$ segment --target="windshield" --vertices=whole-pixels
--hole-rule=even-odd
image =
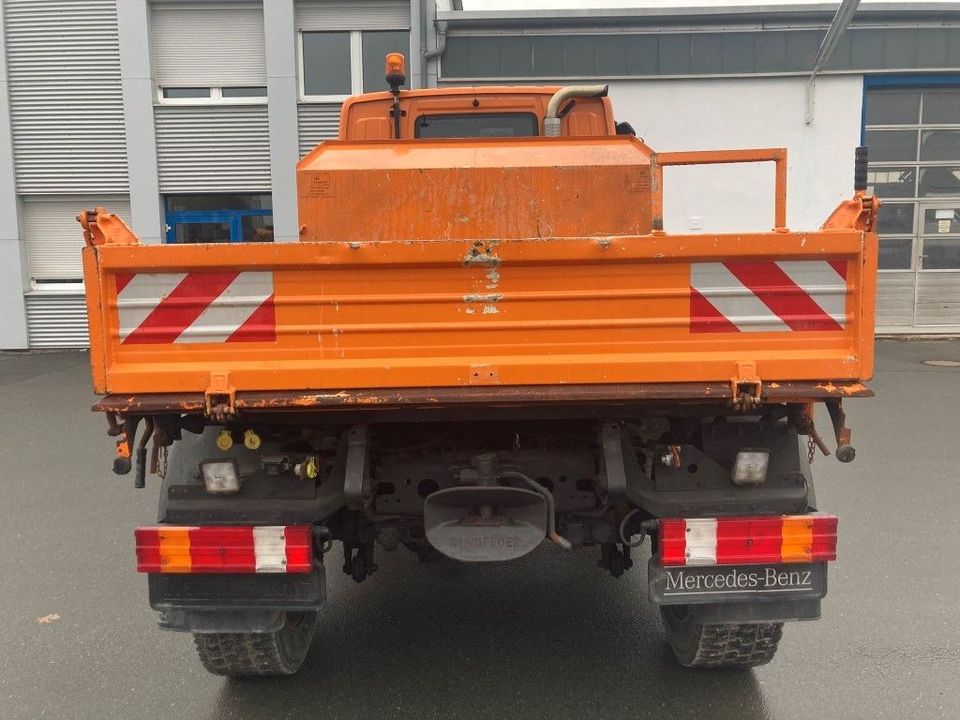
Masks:
[[[417,117],[415,124],[415,138],[458,138],[481,137],[526,137],[538,135],[538,122],[534,113],[471,113],[469,114],[453,114],[421,115]]]

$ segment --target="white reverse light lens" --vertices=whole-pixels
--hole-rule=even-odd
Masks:
[[[215,494],[226,494],[237,493],[240,488],[240,479],[236,462],[232,460],[203,461],[200,465],[201,472],[207,492]]]
[[[769,458],[769,451],[756,449],[744,449],[737,453],[734,465],[733,482],[738,485],[759,484],[765,482]]]

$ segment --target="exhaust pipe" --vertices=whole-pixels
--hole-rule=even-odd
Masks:
[[[605,97],[608,92],[608,84],[589,85],[569,86],[562,88],[553,95],[549,101],[544,121],[544,135],[550,137],[560,137],[560,130],[561,120],[559,116],[560,106],[568,99],[578,97]]]
[[[542,495],[545,501],[547,510],[547,529],[546,536],[553,542],[563,549],[568,551],[572,549],[572,544],[568,540],[557,533],[555,525],[555,506],[554,499],[550,491],[540,485],[534,480],[528,476],[518,471],[507,470],[501,473],[501,477],[508,479],[514,479],[519,480],[525,483],[535,491]]]

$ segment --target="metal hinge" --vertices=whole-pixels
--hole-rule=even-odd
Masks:
[[[92,247],[106,244],[123,245],[136,245],[140,242],[137,237],[122,219],[100,207],[93,210],[83,210],[76,218],[83,228],[83,234],[86,245]]]
[[[762,390],[762,383],[758,375],[755,362],[751,361],[737,361],[736,366],[736,375],[731,378],[731,404],[738,410],[749,410],[760,405]]]
[[[222,422],[235,416],[236,412],[235,402],[236,396],[236,388],[229,384],[229,373],[211,373],[209,386],[205,392],[205,414],[209,418]]]

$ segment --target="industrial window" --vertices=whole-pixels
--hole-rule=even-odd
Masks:
[[[193,88],[167,87],[161,89],[162,98],[176,100],[199,99],[211,98],[211,87]]]
[[[263,13],[261,6],[218,3],[164,4],[151,4],[152,49],[157,83],[157,101],[161,104],[189,105],[202,104],[262,104],[266,102],[266,70]],[[226,32],[214,32],[213,28],[227,28]]]
[[[470,113],[472,114],[421,115],[417,117],[415,124],[415,138],[462,138],[485,137],[529,137],[538,135],[538,121],[533,113]]]
[[[450,34],[442,61],[443,80],[529,79],[539,81],[550,79],[588,78],[607,79],[630,77],[778,74],[809,74],[826,28],[711,32],[640,32],[625,34],[524,34],[510,29],[497,34]],[[960,28],[861,28],[853,27],[843,35],[826,68],[831,71],[904,69],[913,67],[955,69],[960,58]]]
[[[167,243],[175,243],[271,242],[273,237],[272,197],[268,194],[198,194],[194,195],[166,195],[166,205]]]
[[[869,190],[884,201],[879,214],[877,230],[880,236],[880,270],[960,270],[960,88],[947,87],[867,89],[865,112],[865,141],[870,151]]]
[[[301,72],[301,98],[310,101],[341,101],[351,94],[387,90],[384,78],[384,56],[389,52],[402,52],[409,59],[409,34],[407,30],[369,30],[371,31],[301,32],[300,52]]]
[[[267,98],[267,86],[248,86],[244,87],[168,87],[160,88],[160,101],[164,104],[234,104],[265,103]]]

